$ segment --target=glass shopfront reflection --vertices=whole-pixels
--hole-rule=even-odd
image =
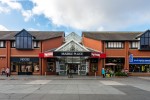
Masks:
[[[39,70],[39,58],[21,58],[17,57],[19,58],[15,57],[13,58],[11,58],[11,72],[17,72],[19,76],[20,75],[32,75],[34,71],[35,72],[39,72],[40,68]]]
[[[58,70],[59,75],[67,75],[67,71],[68,69],[72,71],[71,72],[72,74],[81,75],[86,75],[88,73],[88,69],[87,58],[89,57],[70,57],[66,56],[68,57],[58,57],[59,65],[58,66],[59,72]]]

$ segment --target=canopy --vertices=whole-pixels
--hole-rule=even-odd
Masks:
[[[106,63],[105,66],[113,65],[117,65],[118,64],[112,63]]]

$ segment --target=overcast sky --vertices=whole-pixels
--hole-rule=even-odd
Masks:
[[[18,31],[23,29],[23,28],[27,30],[44,31],[65,31],[66,33],[75,32],[79,34],[83,31],[145,31],[150,28],[150,0],[0,0],[0,30],[16,30]]]

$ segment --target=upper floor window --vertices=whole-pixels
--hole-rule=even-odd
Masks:
[[[39,41],[34,41],[33,44],[34,48],[39,48],[39,46],[40,48]]]
[[[0,41],[0,48],[5,48],[5,41]]]
[[[15,35],[16,43],[16,48],[19,49],[32,49],[32,42],[33,36],[27,32],[27,31],[23,29],[23,30],[19,32],[19,33]]]
[[[129,48],[133,49],[137,49],[139,45],[139,42],[137,41],[132,41],[131,43],[130,41]]]
[[[106,42],[106,48],[112,48],[116,49],[114,48],[119,49],[117,48],[121,49],[119,48],[124,48],[124,42]]]
[[[143,50],[150,50],[150,31],[147,31],[141,35],[140,40],[140,49]]]
[[[15,41],[11,41],[11,47],[14,48],[16,47],[16,42]]]

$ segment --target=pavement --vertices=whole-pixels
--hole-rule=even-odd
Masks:
[[[150,100],[150,85],[149,87],[150,81],[150,77],[124,77],[120,78],[116,77],[108,78],[103,78],[99,76],[96,77],[92,76],[74,76],[74,78],[69,78],[66,76],[12,76],[7,78],[6,76],[1,76],[0,85],[0,100]]]
[[[4,76],[6,75],[2,75],[1,77],[0,75],[0,80],[8,80],[6,79],[15,80],[76,80],[74,79],[79,80],[97,80],[103,78],[100,76],[83,76],[73,75],[73,78],[68,78],[68,76],[64,76],[54,75],[49,75],[45,76],[39,75],[12,75],[9,77]]]

